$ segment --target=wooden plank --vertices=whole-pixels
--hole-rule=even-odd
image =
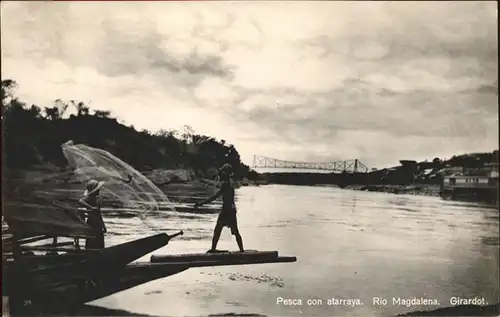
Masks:
[[[11,253],[13,252],[14,248],[13,243],[7,242],[3,242],[2,245],[2,254]]]
[[[17,242],[20,244],[23,244],[35,242],[44,240],[49,239],[53,239],[53,237],[51,236],[43,235],[39,235],[41,236],[36,236],[31,238],[21,239],[20,238]]]
[[[9,262],[7,261],[13,260],[13,253],[11,252],[5,252],[7,253],[2,253],[2,260],[5,262]]]
[[[2,316],[7,317],[11,316],[10,315],[9,302],[9,297],[7,296],[2,296]]]
[[[54,248],[66,246],[74,246],[74,242],[70,241],[66,242],[62,242],[53,244],[53,243],[41,245],[31,246],[22,245],[20,249],[32,247],[43,248],[48,248],[52,247]]]
[[[151,255],[151,263],[169,263],[182,262],[205,261],[219,261],[224,260],[228,261],[231,259],[238,259],[242,260],[249,259],[255,260],[264,259],[272,260],[278,258],[278,251],[263,251],[250,250],[243,252],[231,252],[209,253],[188,254],[168,255]]]
[[[73,252],[75,253],[67,253],[55,255],[43,255],[25,256],[16,260],[17,266],[22,267],[27,272],[33,272],[39,274],[51,274],[52,272],[55,274],[59,274],[64,271],[70,272],[73,267],[77,272],[84,265],[84,261],[89,254],[81,252],[79,253]]]
[[[66,252],[81,253],[85,253],[98,252],[102,250],[85,249],[67,248],[62,248],[50,246],[21,246],[21,250],[26,251],[39,251],[60,252]]]
[[[287,263],[296,262],[297,258],[293,256],[283,256],[285,257],[267,258],[240,258],[236,257],[230,258],[222,258],[210,260],[195,260],[179,262],[161,263],[157,263],[159,262],[149,264],[152,266],[160,265],[159,266],[167,265],[165,266],[178,267],[176,266],[182,267],[186,266],[191,268],[198,267],[230,266],[233,265],[242,265],[274,263]],[[147,265],[149,263],[137,263],[133,264],[128,265],[130,266],[139,265]]]
[[[23,257],[16,260],[16,263],[20,265],[46,266],[57,265],[65,263],[69,263],[85,259],[85,255],[81,254],[65,254],[61,255],[49,255],[39,256],[41,255],[27,256]]]

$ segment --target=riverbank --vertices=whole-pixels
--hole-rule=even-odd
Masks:
[[[198,171],[196,172],[191,169],[156,169],[147,171],[141,171],[144,175],[163,191],[169,199],[183,203],[186,202],[191,203],[196,196],[204,196],[213,192],[218,186],[218,181],[216,181],[216,170]],[[32,188],[33,194],[44,192],[42,195],[47,198],[60,199],[58,192],[76,191],[80,190],[85,185],[72,181],[68,184],[67,175],[60,173],[55,173],[50,169],[41,167],[39,168],[27,171],[15,181],[15,186],[28,187]],[[367,185],[359,184],[357,185],[349,185],[343,188],[351,190],[377,192],[435,197],[440,197],[440,185],[417,184],[405,185]],[[235,181],[235,187],[250,186],[262,186],[275,184],[263,180],[259,181],[249,180],[245,178]],[[326,186],[339,187],[336,185],[315,185],[318,186]],[[184,196],[191,196],[184,200]]]
[[[423,196],[440,197],[440,185],[413,184],[411,185],[350,185],[344,188],[348,189],[361,191],[382,192],[395,194],[418,195]]]
[[[401,314],[394,317],[427,316],[496,316],[500,315],[500,302],[499,304],[482,306],[476,305],[464,305],[440,308],[435,310],[427,311],[417,311],[409,313]],[[66,316],[133,316],[156,317],[152,315],[138,314],[123,310],[110,309],[102,307],[90,305],[84,305],[82,308]],[[266,317],[266,315],[251,314],[253,315],[245,314],[222,314],[218,315],[211,315],[208,317],[215,316],[259,316]]]
[[[403,314],[398,315],[395,317],[418,316],[500,316],[500,303],[497,304],[480,306],[478,305],[462,305],[451,307],[440,308],[435,310],[429,311],[419,311]]]

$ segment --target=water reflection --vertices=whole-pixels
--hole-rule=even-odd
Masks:
[[[437,307],[372,306],[373,296],[389,298],[396,296],[408,298],[421,296],[439,299],[439,307],[449,306],[449,297],[454,296],[468,297],[481,296],[491,303],[500,302],[498,290],[499,224],[498,210],[483,204],[440,200],[439,198],[352,191],[325,187],[273,186],[241,187],[237,192],[240,229],[247,248],[263,250],[279,250],[281,254],[298,256],[298,263],[267,265],[192,269],[167,279],[153,282],[96,302],[100,305],[141,313],[166,316],[207,316],[211,314],[260,314],[278,316],[294,316],[301,314],[312,316],[391,316],[415,310],[431,310]],[[181,229],[186,233],[158,253],[204,252],[210,245],[211,234],[216,217],[215,213],[200,214],[177,212],[151,221],[161,222],[163,227],[174,230]],[[285,306],[276,304],[276,297],[286,298],[360,298],[364,306]],[[107,235],[111,244],[149,234],[144,230],[134,229],[135,220],[113,216],[107,219],[110,232],[117,230],[128,232],[129,236]],[[233,238],[226,229],[221,236],[221,249],[237,249]],[[271,283],[277,283],[283,287],[276,287]]]

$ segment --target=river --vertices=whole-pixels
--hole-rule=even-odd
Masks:
[[[450,297],[480,297],[490,304],[499,303],[499,214],[496,208],[472,203],[445,201],[438,198],[345,190],[329,187],[315,187],[271,185],[258,187],[243,187],[237,190],[238,221],[246,249],[279,250],[280,254],[297,256],[297,263],[269,264],[192,269],[168,278],[151,282],[90,303],[108,308],[123,309],[135,313],[163,316],[207,316],[213,314],[261,314],[271,316],[351,316],[355,315],[378,316],[391,316],[417,310],[429,310],[450,306]],[[154,254],[171,253],[205,252],[209,246],[217,214],[169,213],[162,218],[146,219],[170,234],[179,229],[184,230],[184,235]],[[107,245],[112,245],[154,233],[135,218],[105,217],[108,226]],[[393,304],[393,297],[408,298],[425,298],[438,301],[437,305],[407,307]],[[224,229],[218,249],[238,250],[236,244],[228,229]],[[330,298],[345,299],[359,299],[362,305],[328,306]],[[277,303],[278,298],[289,299],[301,299],[302,305],[285,305]],[[386,304],[373,305],[374,297],[388,300]],[[322,299],[322,304],[308,305],[307,299]]]

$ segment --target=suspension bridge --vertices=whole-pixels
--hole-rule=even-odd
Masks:
[[[254,155],[253,162],[253,168],[264,168],[294,169],[313,170],[319,170],[336,172],[343,173],[341,172],[354,173],[366,173],[370,170],[366,166],[357,159],[342,161],[320,163],[298,162],[282,160],[263,156]]]

